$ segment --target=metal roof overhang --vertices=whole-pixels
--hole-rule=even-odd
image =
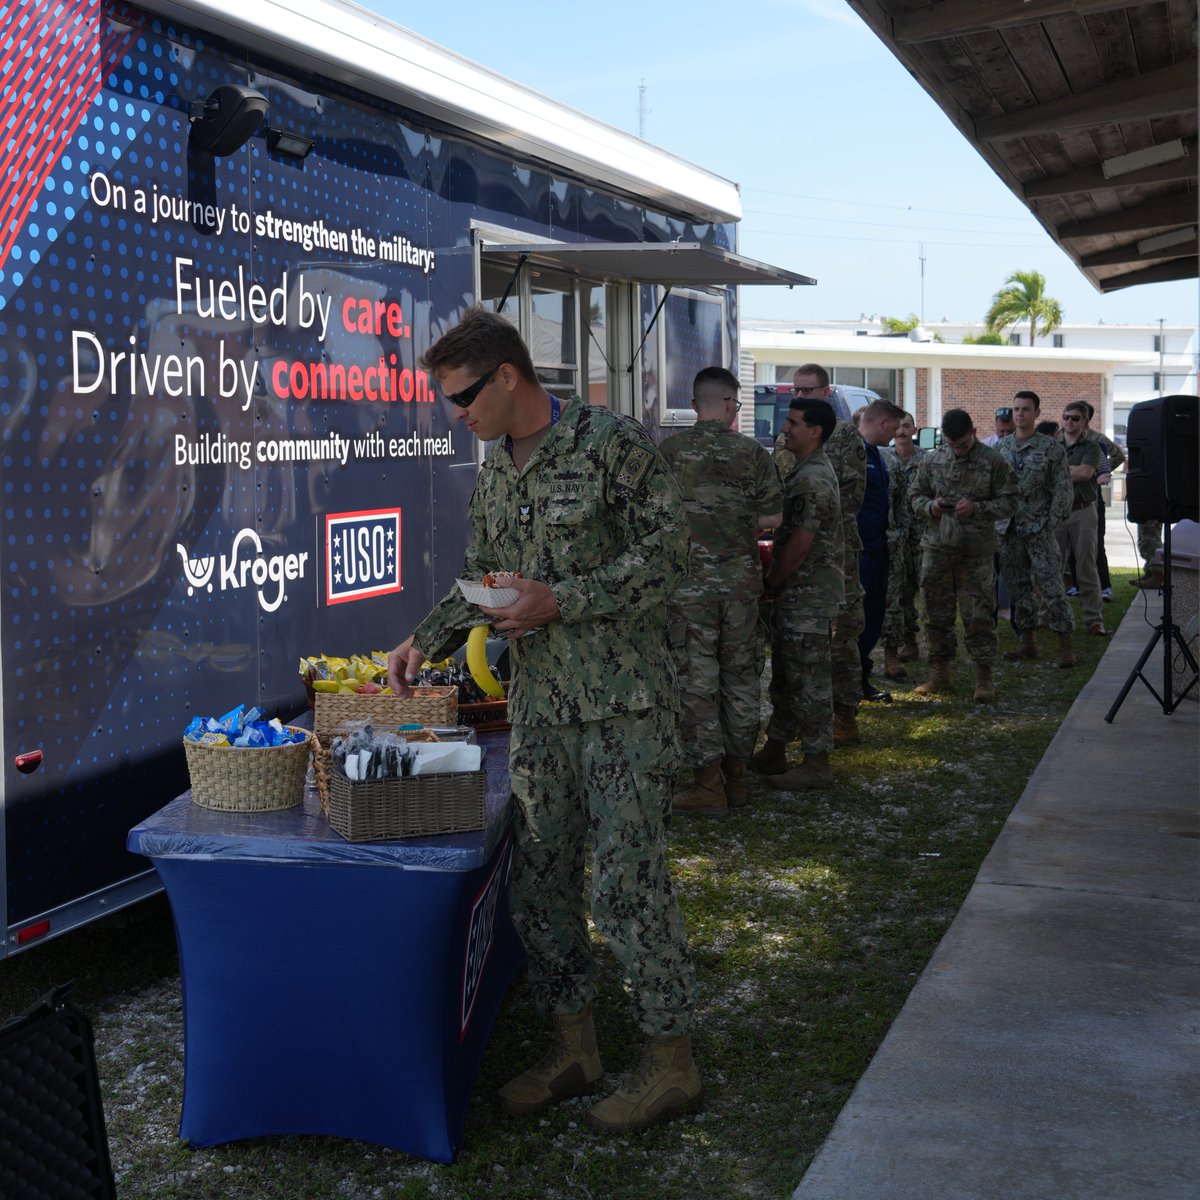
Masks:
[[[488,258],[513,265],[514,269],[525,263],[605,282],[625,282],[672,287],[680,286],[775,285],[793,286],[816,284],[815,279],[749,258],[725,249],[698,243],[671,242],[667,243],[575,243],[483,244],[480,252]]]
[[[1194,278],[1198,275],[1197,98],[1196,0],[877,0],[848,0],[851,6],[902,63],[1086,277],[1102,294],[1142,283]]]
[[[630,373],[672,289],[681,286],[717,286],[759,284],[792,286],[815,284],[817,280],[754,260],[728,250],[699,243],[541,243],[493,244],[481,243],[481,254],[513,269],[511,278],[496,306],[500,310],[526,264],[555,270],[601,282],[620,282],[663,286],[664,293],[628,366]]]

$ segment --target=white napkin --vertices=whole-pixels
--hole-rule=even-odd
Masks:
[[[476,771],[480,769],[482,759],[481,746],[462,743],[416,743],[408,747],[417,755],[412,769],[413,776],[442,773]]]

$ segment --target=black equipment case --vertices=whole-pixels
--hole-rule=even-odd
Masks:
[[[69,983],[56,988],[20,1014],[0,1026],[0,1196],[5,1200],[107,1200],[115,1195],[90,1024],[81,1010],[65,1001],[72,987]]]

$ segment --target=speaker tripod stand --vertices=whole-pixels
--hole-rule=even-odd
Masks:
[[[1135,666],[1126,680],[1116,700],[1105,717],[1105,721],[1111,724],[1136,680],[1140,679],[1161,706],[1164,715],[1170,715],[1198,682],[1200,669],[1179,627],[1172,618],[1171,522],[1163,521],[1163,607],[1161,617]],[[1163,695],[1159,695],[1143,671],[1160,640],[1163,648]],[[1173,696],[1174,676],[1171,651],[1177,647],[1191,672],[1191,678],[1178,696]]]

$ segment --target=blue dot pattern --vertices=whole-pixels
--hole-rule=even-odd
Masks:
[[[410,631],[461,569],[475,445],[442,404],[280,398],[273,381],[292,364],[367,365],[382,359],[404,371],[475,299],[470,220],[567,240],[698,240],[732,246],[732,226],[697,226],[485,147],[355,89],[261,59],[246,50],[115,3],[26,3],[6,6],[1,69],[14,72],[33,44],[56,59],[67,97],[66,56],[84,63],[70,78],[92,80],[76,124],[52,154],[45,129],[37,134],[45,170],[19,167],[30,202],[3,230],[8,252],[0,265],[0,560],[8,921],[12,925],[145,870],[145,862],[123,850],[126,831],[187,786],[180,737],[187,720],[245,703],[288,717],[304,704],[296,667],[302,653],[386,650]],[[325,603],[325,515],[401,509],[403,590],[353,603]],[[189,105],[225,83],[251,88],[269,99],[268,125],[304,134],[315,146],[303,162],[272,152],[262,129],[233,154],[216,158],[189,147]],[[435,268],[267,234],[268,216],[434,250]],[[255,286],[284,295],[285,322],[249,319],[236,303],[222,312],[206,289]],[[304,440],[332,446],[335,437],[364,451],[292,462],[259,457],[263,448]],[[373,457],[365,448],[376,434],[384,440],[445,439],[450,453]],[[365,330],[343,320],[344,304],[397,305],[403,320]],[[32,775],[16,773],[13,756],[39,748],[45,759]],[[329,314],[327,329],[300,320],[302,301]]]

